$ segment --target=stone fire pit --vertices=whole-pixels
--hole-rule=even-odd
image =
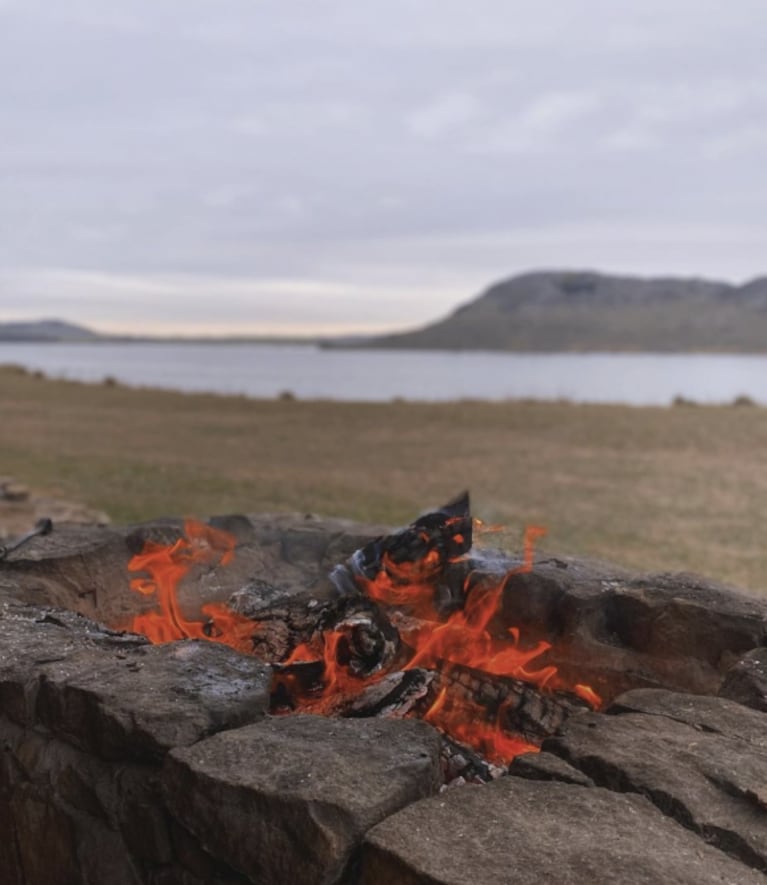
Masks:
[[[519,755],[508,765],[491,765],[492,783],[465,783],[481,765],[467,748],[464,776],[455,777],[456,748],[446,766],[445,742],[434,727],[418,719],[376,716],[387,704],[343,708],[344,719],[312,715],[274,715],[273,671],[267,662],[204,639],[156,645],[124,628],[154,601],[131,590],[128,563],[148,542],[170,543],[182,533],[182,521],[166,520],[126,528],[60,525],[0,560],[0,737],[4,751],[0,787],[0,882],[9,885],[202,885],[206,883],[295,883],[500,885],[504,883],[755,883],[767,881],[767,603],[689,575],[637,575],[603,563],[538,555],[530,571],[512,557],[472,553],[466,572],[480,567],[504,582],[498,623],[517,628],[528,641],[552,643],[540,662],[553,666],[568,684],[587,683],[605,700],[599,712],[564,697],[556,728],[535,738],[534,730],[551,719],[547,692],[520,695],[513,714],[542,752]],[[262,625],[256,644],[262,658],[278,661],[315,613],[331,611],[338,588],[327,576],[387,530],[315,517],[252,515],[210,521],[237,539],[232,563],[199,568],[180,586],[180,605],[191,618],[207,603],[227,601]]]

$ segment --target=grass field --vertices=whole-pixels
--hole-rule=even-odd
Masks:
[[[466,488],[472,493],[475,516],[508,526],[499,542],[516,548],[526,523],[543,523],[550,529],[544,546],[554,553],[592,555],[651,570],[690,570],[745,587],[767,591],[764,513],[767,502],[767,409],[751,406],[640,408],[526,402],[429,404],[403,402],[372,404],[269,400],[184,394],[42,379],[13,367],[0,367],[0,473],[10,474],[40,492],[76,499],[107,512],[115,522],[131,522],[161,515],[208,515],[234,512],[301,511],[399,525]]]

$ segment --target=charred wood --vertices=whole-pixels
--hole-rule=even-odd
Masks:
[[[423,716],[437,700],[442,690],[446,691],[452,703],[462,703],[475,708],[477,716],[488,722],[496,722],[507,733],[519,735],[534,744],[539,744],[545,738],[557,733],[574,710],[590,709],[578,696],[562,692],[543,693],[534,686],[515,679],[489,674],[458,665],[452,665],[439,672],[435,672],[427,693],[419,703],[417,712]]]
[[[232,596],[228,605],[233,611],[253,620],[252,646],[254,655],[268,662],[284,661],[299,644],[314,645],[321,651],[323,633],[338,632],[343,633],[343,642],[339,644],[340,662],[357,675],[369,675],[390,664],[399,651],[399,633],[378,605],[362,595],[339,595],[331,584],[298,594],[259,581],[253,581]]]

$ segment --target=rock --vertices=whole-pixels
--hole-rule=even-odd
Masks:
[[[171,545],[183,535],[183,519],[164,519],[127,527],[86,526],[54,523],[54,530],[46,537],[36,537],[0,563],[0,595],[43,605],[68,608],[112,625],[127,626],[135,614],[156,607],[155,599],[130,591],[130,558],[141,551],[147,541]],[[262,515],[213,517],[209,525],[235,535],[236,543],[234,559],[225,568],[193,568],[179,586],[179,605],[187,618],[197,618],[204,603],[225,601],[248,585],[269,586],[284,596],[315,594],[321,598],[335,589],[329,581],[322,583],[331,567],[359,546],[379,534],[381,528],[363,526],[344,520],[288,515]]]
[[[42,721],[52,730],[107,758],[161,758],[170,748],[186,746],[224,729],[234,728],[262,717],[268,709],[271,673],[269,668],[253,658],[243,656],[223,645],[199,640],[187,640],[163,645],[143,646],[124,656],[101,664],[94,673],[93,660],[77,659],[47,667],[38,702]],[[91,722],[92,728],[82,740],[82,721]]]
[[[166,759],[163,783],[169,809],[211,854],[221,857],[256,882],[280,883],[299,882],[305,885],[340,883],[365,832],[384,818],[412,802],[435,793],[440,788],[439,736],[430,726],[418,721],[370,720],[332,720],[304,715],[268,719],[244,728],[226,732],[190,747],[172,751]]]
[[[100,664],[148,645],[144,637],[112,631],[99,624],[72,612],[11,602],[0,606],[0,712],[23,727],[37,723],[39,690],[50,666],[77,660],[89,663],[91,673],[98,676]]]
[[[767,642],[767,602],[688,574],[635,575],[610,564],[572,557],[537,560],[531,572],[512,574],[504,582],[502,625],[520,627],[521,635],[531,641],[543,638],[555,647],[535,663],[555,663],[565,681],[587,683],[608,700],[629,689],[640,687],[661,687],[681,691],[716,694],[725,673],[741,654]]]
[[[11,477],[4,476],[0,478],[0,500],[12,502],[23,502],[28,500],[30,496],[30,490],[24,485],[16,481]]]
[[[570,765],[561,758],[550,753],[542,752],[538,753],[526,753],[515,757],[509,766],[508,774],[533,780],[550,781],[557,781],[582,786],[594,786],[594,782],[582,772]]]
[[[56,525],[73,524],[105,525],[110,522],[109,517],[103,512],[92,508],[82,503],[55,497],[41,496],[9,476],[0,477],[0,539],[12,541],[25,534],[40,518],[50,518]]]
[[[45,885],[52,883],[108,883],[112,885],[246,885],[247,881],[199,848],[191,836],[182,845],[181,828],[168,817],[159,794],[157,766],[122,762],[115,764],[87,754],[54,737],[40,727],[25,729],[0,716],[0,825],[4,837],[0,842],[0,881],[5,885]]]
[[[612,714],[631,712],[660,716],[690,725],[697,729],[714,734],[719,734],[752,744],[756,750],[767,753],[767,718],[762,713],[747,709],[735,701],[720,698],[649,689],[637,689],[620,695],[606,711]]]
[[[563,735],[545,740],[542,749],[564,759],[590,777],[597,785],[622,792],[640,793],[648,798],[657,808],[717,847],[755,869],[767,872],[767,720],[766,716],[727,700],[694,697],[661,691],[629,692],[616,702],[614,715],[587,713],[571,717],[565,727]]]
[[[728,698],[755,709],[767,712],[767,647],[761,647],[752,650],[739,659],[727,673],[719,692],[721,697]]]
[[[415,804],[381,822],[368,833],[363,847],[359,885],[452,885],[574,885],[611,882],[674,885],[742,885],[764,883],[764,877],[713,848],[666,817],[641,796],[623,795],[602,789],[506,777],[482,787],[464,786]]]
[[[215,642],[189,641],[153,646],[137,635],[115,633],[72,613],[51,611],[44,615],[34,609],[25,617],[17,611],[0,619],[0,710],[22,726],[39,722],[74,746],[109,759],[161,758],[172,747],[185,746],[224,728],[233,728],[260,718],[268,708],[271,675],[268,667]]]
[[[554,645],[535,665],[556,664],[565,684],[586,683],[608,700],[633,687],[654,687],[715,695],[727,670],[747,651],[767,642],[767,602],[687,575],[641,576],[611,565],[577,558],[539,559],[531,572],[504,576],[518,562],[507,555],[484,551],[470,561],[473,569],[496,575],[504,584],[502,611],[496,623],[499,630],[518,626],[524,642],[543,639]],[[298,621],[281,636],[278,622],[284,608],[293,620],[316,601],[320,606],[338,592],[327,574],[357,548],[377,537],[378,527],[359,526],[345,520],[263,515],[216,517],[209,522],[236,537],[235,559],[224,568],[194,568],[179,587],[179,605],[187,618],[198,618],[203,603],[233,600],[235,609],[259,618],[265,600],[273,613],[257,638],[266,653],[281,659],[300,629]],[[133,527],[56,526],[50,536],[34,539],[0,564],[0,595],[21,599],[68,608],[114,625],[127,626],[136,613],[155,607],[155,598],[130,591],[129,559],[149,540],[171,544],[182,535],[182,520],[159,520]],[[467,562],[450,567],[461,571],[461,587]]]

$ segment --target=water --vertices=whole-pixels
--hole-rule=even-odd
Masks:
[[[323,350],[311,345],[283,345],[199,343],[143,343],[36,344],[0,342],[0,363],[17,363],[57,378],[97,382],[110,375],[124,384],[272,398],[288,390],[301,399],[317,398],[353,401],[386,401],[394,399],[441,401],[465,398],[489,400],[528,398],[547,400],[564,398],[577,402],[667,405],[677,396],[703,403],[727,402],[744,395],[760,403],[767,403],[767,356],[619,354],[509,354],[474,352],[450,352]]]

